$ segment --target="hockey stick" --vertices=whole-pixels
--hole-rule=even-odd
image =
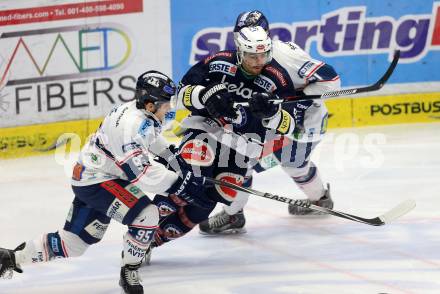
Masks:
[[[208,183],[219,185],[230,188],[235,190],[274,200],[281,202],[298,206],[326,213],[335,216],[357,222],[375,226],[382,226],[404,215],[413,209],[416,204],[414,200],[410,199],[404,201],[395,207],[380,216],[369,219],[338,211],[318,206],[303,200],[297,200],[282,196],[258,191],[250,188],[246,188],[229,182],[222,181],[210,178],[205,178]]]
[[[298,99],[289,101],[285,101],[282,99],[278,99],[272,100],[277,104],[281,103],[286,104],[294,103],[299,101],[303,101],[319,99],[325,99],[343,97],[347,96],[367,92],[380,90],[388,80],[396,67],[400,57],[400,50],[396,50],[393,55],[393,59],[390,65],[383,76],[375,83],[372,85],[364,87],[327,92],[320,95],[306,95],[302,96]],[[234,106],[242,105],[243,106],[249,106],[248,102],[241,102],[239,103],[234,103]]]

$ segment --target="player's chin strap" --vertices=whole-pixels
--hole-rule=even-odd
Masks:
[[[310,203],[310,202],[302,200],[297,200],[282,196],[258,191],[253,189],[244,187],[231,183],[210,178],[206,178],[206,182],[230,188],[236,190],[277,201],[302,207],[326,213],[335,216],[357,222],[375,226],[379,226],[384,225],[404,215],[413,209],[416,205],[415,201],[411,199],[406,200],[382,215],[374,218],[365,218],[342,212],[331,209],[318,206]]]
[[[387,70],[383,76],[375,83],[369,86],[358,88],[347,89],[335,91],[328,92],[318,95],[304,95],[299,97],[299,99],[288,101],[282,99],[278,99],[270,100],[277,104],[284,104],[295,103],[301,101],[313,100],[318,99],[326,99],[343,97],[356,94],[367,92],[375,91],[381,89],[389,79],[393,72],[396,67],[400,57],[400,50],[396,50],[394,53],[393,59]],[[241,102],[239,103],[234,103],[234,107],[240,105],[244,106],[248,106],[248,102]]]

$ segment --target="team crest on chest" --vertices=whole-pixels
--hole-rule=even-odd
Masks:
[[[237,118],[232,121],[233,125],[236,127],[241,127],[246,124],[248,120],[246,111],[245,110],[240,104],[237,108]]]

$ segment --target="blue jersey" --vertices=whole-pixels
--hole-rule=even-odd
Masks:
[[[270,63],[265,66],[260,74],[255,76],[248,76],[237,64],[236,50],[226,51],[221,51],[206,58],[195,65],[186,73],[181,82],[178,94],[179,102],[194,115],[210,117],[197,98],[202,88],[213,83],[222,83],[226,85],[229,92],[233,94],[235,102],[247,102],[254,92],[270,92],[285,100],[299,100],[301,95],[319,95],[329,91],[340,89],[340,79],[333,67],[321,61],[314,59],[295,44],[278,41],[273,41],[273,57]],[[254,117],[247,107],[241,107],[237,110],[238,118],[232,122],[232,131],[239,134],[249,133],[256,134],[264,141],[268,129],[277,134],[286,135],[295,140],[310,141],[319,141],[326,130],[328,113],[324,101],[320,100],[308,101],[304,100],[282,105],[282,110],[277,120],[271,124],[263,124],[262,120]]]
[[[185,75],[181,81],[181,89],[189,85],[193,86],[195,85],[206,86],[213,83],[222,83],[226,85],[229,92],[232,93],[235,102],[248,102],[254,92],[271,92],[284,99],[294,99],[297,94],[287,71],[274,59],[265,66],[260,74],[255,76],[251,76],[243,72],[241,68],[237,65],[236,51],[221,51],[201,61],[192,67]],[[256,134],[263,139],[267,130],[262,124],[261,119],[254,117],[248,107],[239,106],[237,110],[238,118],[232,122],[232,131],[241,134],[249,133]],[[196,115],[210,117],[205,108],[196,108],[189,99],[183,101],[184,106]],[[186,97],[189,97],[190,93],[186,92]],[[188,92],[193,89],[186,87]],[[289,108],[293,109],[292,104]]]

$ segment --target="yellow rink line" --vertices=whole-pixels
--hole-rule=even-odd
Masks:
[[[341,128],[408,123],[429,122],[440,122],[440,93],[422,93],[381,96],[361,97],[327,100],[326,104],[329,110],[329,128]],[[0,159],[20,157],[43,154],[53,151],[59,137],[65,133],[72,133],[78,135],[83,144],[90,133],[94,132],[103,118],[98,119],[69,121],[5,128],[0,129]],[[182,119],[189,113],[185,111],[178,111],[176,115],[177,122]],[[176,142],[179,140],[170,132],[164,133],[170,141]],[[175,131],[179,129],[176,122]]]

